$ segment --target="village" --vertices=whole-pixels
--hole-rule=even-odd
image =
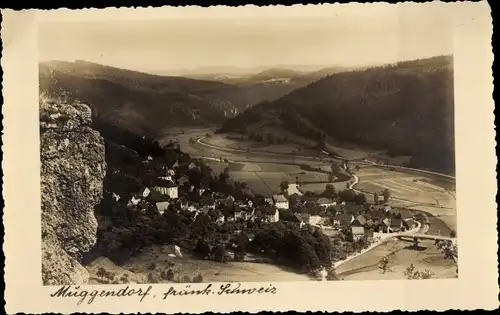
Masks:
[[[373,202],[368,202],[365,194],[356,192],[348,188],[337,193],[332,185],[327,185],[322,195],[316,195],[309,192],[301,193],[299,183],[291,184],[285,181],[281,183],[282,193],[268,198],[246,194],[237,194],[238,196],[211,189],[209,183],[203,182],[197,184],[190,182],[190,173],[201,172],[201,161],[192,159],[188,164],[186,172],[182,172],[179,161],[171,165],[161,164],[154,166],[159,175],[150,181],[151,185],[133,194],[127,202],[127,207],[141,213],[154,212],[163,215],[168,212],[188,213],[193,223],[200,214],[208,215],[218,226],[231,222],[245,223],[252,222],[275,223],[280,221],[294,224],[303,229],[319,229],[331,238],[342,232],[347,233],[353,242],[363,239],[372,242],[374,235],[397,233],[414,230],[422,226],[410,213],[389,207],[390,192],[388,190],[373,194]],[[113,192],[113,199],[118,202],[122,197]],[[143,163],[148,164],[154,161],[150,155]],[[245,183],[236,183],[243,187]]]

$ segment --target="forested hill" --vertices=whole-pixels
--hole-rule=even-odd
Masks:
[[[93,113],[97,113],[114,124],[138,134],[153,134],[166,127],[218,124],[260,101],[261,99],[254,100],[251,94],[247,93],[237,86],[220,82],[154,75],[111,67],[84,61],[69,62],[53,61],[41,63],[39,67],[40,88],[43,93],[59,95],[64,94],[69,98],[77,99],[91,106]]]
[[[451,56],[439,56],[432,58],[405,62],[362,70],[333,74],[295,91],[269,104],[260,104],[229,120],[221,128],[220,132],[258,133],[264,126],[282,130],[320,141],[327,135],[339,141],[365,145],[378,149],[386,149],[390,155],[412,155],[411,166],[429,169],[450,174],[454,174],[454,114],[453,61]]]

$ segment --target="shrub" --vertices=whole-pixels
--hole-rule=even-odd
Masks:
[[[181,280],[181,283],[190,283],[191,281],[191,279],[187,276],[183,276]]]
[[[174,272],[170,269],[169,268],[166,274],[166,280],[171,281],[174,279]]]
[[[198,275],[194,277],[192,282],[195,283],[199,283],[203,282],[203,278],[201,274],[198,274]]]
[[[153,262],[149,264],[148,267],[149,270],[153,270],[157,268],[155,267],[157,267],[155,262]]]

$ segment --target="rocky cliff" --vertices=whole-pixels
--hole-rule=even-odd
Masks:
[[[79,262],[83,253],[89,251],[96,241],[97,223],[94,213],[94,208],[102,198],[106,166],[104,141],[100,134],[91,127],[91,110],[87,105],[76,103],[69,103],[59,99],[47,98],[41,94],[40,99],[41,180],[42,234],[42,276],[44,285],[81,284],[88,282],[89,274]]]

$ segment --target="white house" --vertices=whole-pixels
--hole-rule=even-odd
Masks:
[[[329,198],[326,198],[322,197],[318,199],[316,203],[317,203],[318,206],[328,208],[328,207],[336,205],[336,202],[333,200]]]
[[[279,221],[279,212],[277,208],[275,208],[274,211],[274,213],[267,214],[263,214],[264,218],[264,220],[270,223],[274,223]]]
[[[289,209],[289,203],[287,199],[286,199],[284,195],[280,194],[281,195],[274,195],[273,197],[274,205],[279,209]]]
[[[309,223],[315,225],[317,225],[322,221],[322,217],[317,215],[311,215],[309,219]]]
[[[129,206],[133,205],[137,205],[141,199],[140,198],[136,198],[134,195],[130,200],[127,205]]]
[[[146,187],[146,189],[145,187],[141,193],[141,196],[144,198],[148,197],[150,193],[151,192],[149,188]]]
[[[353,226],[352,228],[351,226],[351,231],[353,240],[356,241],[364,237],[365,235],[365,231],[364,227],[360,226]]]
[[[157,202],[156,205],[157,208],[159,213],[162,214],[167,210],[170,204],[170,202],[166,201],[162,202]]]
[[[168,195],[171,199],[177,199],[178,197],[178,187],[171,181],[159,179],[158,178],[155,182],[153,189],[154,190],[164,195]]]
[[[167,173],[165,176],[158,177],[161,179],[164,180],[172,181],[172,177],[171,175]]]
[[[171,176],[175,176],[176,172],[175,174],[175,170],[171,169],[170,168],[167,172],[167,174]]]

